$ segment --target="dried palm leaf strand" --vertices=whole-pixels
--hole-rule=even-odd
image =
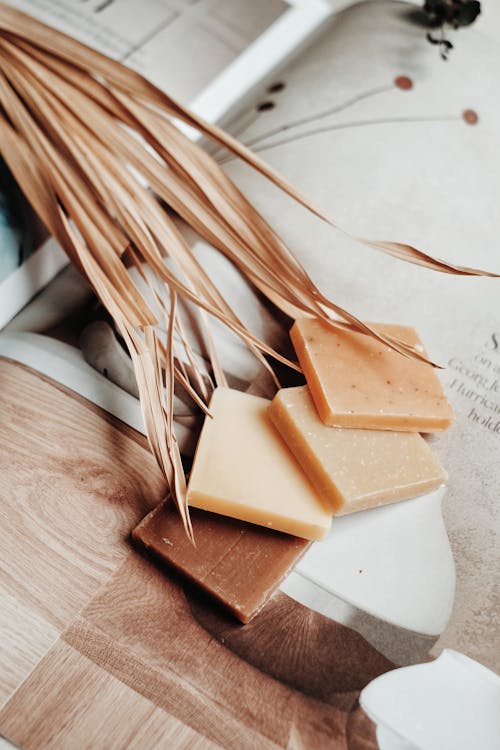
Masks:
[[[121,292],[117,299],[122,299],[129,313],[133,310],[133,325],[137,326],[156,323],[138,291],[131,284],[125,268],[119,258],[123,249],[129,245],[128,240],[106,214],[98,210],[95,199],[95,194],[90,191],[68,161],[61,156],[51,142],[37,126],[35,121],[20,100],[9,87],[3,87],[1,99],[4,109],[30,144],[40,160],[48,161],[54,168],[48,173],[59,195],[64,194],[68,211],[95,254],[99,254],[113,278],[115,287]],[[10,70],[10,77],[22,91],[27,92],[33,107],[40,104],[35,88],[25,79],[20,78],[16,71]],[[95,222],[90,220],[90,214],[95,218]]]
[[[53,65],[51,66],[53,70],[56,69],[57,69],[57,65],[55,66]],[[99,101],[102,101],[103,99],[103,97],[98,97]],[[66,66],[67,69],[68,67],[70,71],[73,70],[69,67],[71,66]],[[44,58],[46,61],[47,56],[45,56]],[[109,99],[107,103],[109,104]],[[40,53],[37,55],[40,56]],[[81,80],[81,76],[80,79],[78,80]]]
[[[160,272],[167,273],[164,267],[162,265],[159,270]],[[273,351],[268,348],[269,347],[264,347],[264,349],[268,352],[266,353],[270,353]],[[242,330],[240,327],[240,332],[242,332]],[[80,219],[80,212],[79,214],[78,213]],[[84,226],[82,223],[82,227]],[[285,361],[285,362],[287,361],[283,360],[281,361]],[[282,358],[280,357],[279,357],[280,359]],[[150,258],[149,260],[151,260]]]
[[[177,296],[200,309],[206,349],[217,383],[226,382],[211,336],[207,315],[218,319],[236,333],[269,369],[265,355],[294,366],[246,329],[197,260],[170,218],[165,202],[234,263],[258,289],[286,313],[316,315],[332,325],[347,326],[376,336],[406,355],[426,359],[399,340],[384,337],[322,295],[288,248],[213,160],[174,126],[172,118],[180,119],[235,152],[303,205],[333,226],[337,225],[265,164],[221,130],[202,121],[136,73],[19,12],[0,4],[0,135],[5,158],[35,209],[74,261],[87,276],[113,317],[130,351],[138,383],[145,423],[152,449],[173,492],[187,531],[191,534],[182,466],[173,425],[173,393],[175,377],[206,412],[207,393],[204,374],[185,334],[177,305]],[[408,245],[356,239],[403,259],[446,272],[473,275],[484,273],[438,261]],[[131,262],[149,293],[147,300],[126,269]],[[164,345],[155,327],[158,318],[165,321],[166,341]],[[168,255],[175,264],[175,274],[164,262]],[[190,364],[189,376],[182,354]],[[147,267],[158,281],[153,284]],[[177,346],[182,350],[175,365]]]
[[[225,380],[224,382],[222,371],[220,367],[219,369],[220,375],[218,379],[218,383],[219,382],[222,384],[224,384]],[[88,151],[87,153],[87,157],[91,156],[90,155]],[[60,110],[58,114],[61,115],[61,111]],[[268,364],[266,363],[268,362],[264,361],[266,365]],[[214,353],[214,358],[215,356],[215,351]],[[75,125],[75,123],[72,124]]]
[[[163,422],[163,408],[157,409],[158,403],[162,408],[163,388],[158,385],[158,380],[161,376],[161,368],[151,362],[151,344],[145,346],[115,302],[116,292],[106,273],[97,265],[78,236],[73,231],[55,198],[55,207],[61,221],[62,227],[54,219],[48,222],[55,234],[62,242],[63,246],[71,246],[78,256],[85,272],[94,285],[99,295],[112,314],[121,333],[128,341],[132,357],[135,362],[144,415],[153,451],[163,469],[168,482],[175,490],[180,512],[188,532],[190,528],[185,499],[185,489],[178,475],[182,468],[177,446],[172,440],[172,434],[165,433]],[[16,175],[16,160],[10,160]],[[8,95],[2,102],[10,103]],[[51,186],[46,185],[48,195]],[[152,330],[149,325],[144,331]]]
[[[318,312],[317,310],[316,312]],[[156,166],[156,165],[155,164],[155,166]]]
[[[319,312],[321,311],[317,311],[315,312]],[[215,291],[216,291],[216,290],[214,287]],[[220,299],[220,294],[219,297]],[[156,165],[155,164],[155,166],[156,166]],[[181,255],[181,257],[182,257],[182,256]],[[223,299],[222,300],[223,302]]]
[[[139,74],[97,52],[12,8],[0,4],[0,24],[4,31],[28,40],[35,46],[71,61],[76,66],[88,72],[91,76],[99,75],[119,89],[158,107],[175,116],[227,148],[270,179],[278,186],[318,216],[342,232],[341,227],[285,180],[262,160],[235,139],[216,126],[208,123],[194,113],[190,112]],[[465,275],[482,275],[496,277],[498,274],[467,267],[451,264],[433,257],[405,243],[375,241],[356,237],[346,232],[350,236],[369,246],[375,247],[399,258],[444,272]]]
[[[50,52],[56,57],[69,61],[77,68],[87,72],[91,77],[100,76],[111,85],[147,103],[155,105],[169,115],[173,115],[211,138],[243,159],[318,216],[343,232],[339,226],[263,161],[235,139],[216,126],[208,123],[194,113],[189,111],[136,72],[77,41],[8,6],[0,4],[0,29],[5,34],[28,41],[36,48]],[[445,272],[467,275],[499,276],[494,273],[456,265],[435,259],[408,244],[355,238],[362,242],[400,258]]]
[[[251,218],[256,221],[260,218],[257,213],[250,206],[246,201],[246,207],[251,214]],[[292,255],[289,252],[288,257],[288,266],[283,267],[286,268],[296,262]],[[317,314],[322,314],[322,311],[317,308],[313,311]],[[277,256],[275,253],[273,260],[276,262],[277,260]],[[217,241],[216,236],[211,238],[213,241]],[[240,193],[239,196],[240,200],[244,200]],[[309,279],[309,286],[312,287],[312,283]],[[171,125],[170,127],[171,131],[175,130]],[[290,289],[288,284],[288,294],[290,294]],[[222,173],[224,180],[226,176]],[[276,276],[281,280],[282,277]],[[274,262],[271,266],[273,269]],[[225,180],[226,183],[230,181]],[[270,231],[269,227],[267,231]],[[170,124],[166,123],[168,125]],[[227,208],[228,207],[222,207]],[[189,140],[188,143],[189,145]],[[203,153],[205,152],[200,152]],[[210,164],[210,159],[209,162]]]

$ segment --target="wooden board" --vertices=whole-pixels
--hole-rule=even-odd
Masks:
[[[354,631],[310,611],[278,593],[261,615],[244,628],[226,617],[131,548],[128,533],[143,515],[161,499],[165,486],[142,439],[94,407],[20,365],[0,359],[0,515],[3,535],[0,547],[0,709],[0,732],[21,747],[32,749],[185,748],[348,748],[363,750],[376,747],[373,727],[356,703],[359,691],[369,680],[393,666]]]

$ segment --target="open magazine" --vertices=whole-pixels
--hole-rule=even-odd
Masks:
[[[499,47],[474,28],[459,38],[453,57],[444,64],[419,27],[406,18],[404,3],[363,3],[339,15],[314,46],[292,61],[269,86],[268,74],[256,66],[254,52],[289,14],[300,11],[300,5],[284,12],[194,98],[193,105],[219,121],[241,111],[237,136],[352,232],[375,238],[407,241],[446,261],[500,271],[496,240],[500,231],[496,200],[500,158],[496,145],[500,115],[493,83],[500,73]],[[222,149],[215,157],[290,245],[321,289],[339,304],[366,321],[402,323],[416,327],[432,358],[446,367],[441,376],[457,418],[452,430],[433,439],[433,447],[451,476],[442,510],[457,572],[456,596],[454,573],[447,578],[444,594],[437,584],[440,569],[427,521],[413,519],[408,537],[420,545],[421,559],[403,576],[401,561],[390,558],[390,544],[380,550],[379,559],[386,567],[381,586],[369,586],[368,596],[378,593],[377,606],[354,608],[352,593],[360,578],[350,582],[350,596],[339,602],[310,577],[288,582],[288,593],[321,612],[355,627],[381,650],[399,663],[421,660],[445,647],[458,649],[499,671],[495,569],[498,565],[498,463],[500,432],[500,325],[497,279],[454,277],[411,266],[363,247],[313,218]],[[145,431],[131,380],[117,384],[131,366],[107,323],[72,270],[68,269],[39,296],[40,306],[22,311],[2,335],[0,354],[22,361],[110,411],[132,427]],[[286,340],[286,325],[259,305],[223,257],[195,237],[188,237],[199,259],[251,331],[279,349]],[[266,389],[251,368],[256,364],[235,348],[234,342],[217,339],[226,371],[240,381],[235,387],[261,393]],[[86,313],[76,324],[82,355],[68,326],[61,325],[62,307],[79,296]],[[193,416],[178,402],[178,439],[192,449]],[[237,66],[255,76],[238,98],[234,72]],[[390,630],[382,606],[398,610]],[[228,98],[211,95],[224,84]],[[93,326],[93,351],[88,350],[89,336],[88,326]],[[463,115],[473,110],[477,113],[473,124]],[[260,91],[257,108],[250,94]],[[400,525],[394,524],[394,534],[401,540]],[[414,611],[419,620],[402,619]],[[449,625],[443,626],[455,601]],[[373,534],[373,546],[384,539]],[[112,381],[111,358],[117,367]]]
[[[331,14],[331,7],[322,0],[253,0],[183,0],[93,0],[77,3],[67,0],[11,0],[11,5],[34,16],[135,69],[209,121],[219,123],[236,114],[250,97],[258,95],[275,71],[305,44]],[[33,216],[23,204],[5,168],[0,166],[0,329],[68,263],[66,255],[53,240],[34,228]]]

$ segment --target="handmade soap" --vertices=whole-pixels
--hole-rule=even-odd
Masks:
[[[296,320],[290,335],[320,417],[326,425],[343,427],[420,432],[432,432],[446,429],[452,422],[453,414],[435,370],[431,365],[402,355],[368,335],[330,327],[318,319],[304,318]],[[381,333],[392,335],[424,352],[421,341],[413,328],[390,324],[370,324]]]
[[[209,406],[211,416],[206,417],[195,455],[188,487],[187,497],[189,505],[250,522],[309,539],[322,539],[331,526],[331,513],[322,502],[268,417],[269,400],[226,388],[216,388]]]
[[[328,501],[335,515],[342,515],[406,499],[433,490],[447,479],[446,473],[421,435],[417,433],[338,428],[326,426],[319,418],[307,386],[279,390],[271,404],[267,413],[309,478],[323,498]]]
[[[195,509],[191,509],[191,517],[196,543],[195,548],[186,536],[180,517],[173,504],[166,502],[151,512],[132,533],[133,539],[141,544],[157,558],[219,602],[243,623],[249,622],[265,604],[279,584],[310,545],[306,540],[226,517]]]

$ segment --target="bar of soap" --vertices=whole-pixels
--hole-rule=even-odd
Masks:
[[[271,528],[311,540],[322,539],[327,533],[331,524],[331,514],[307,479],[268,417],[268,400],[227,388],[216,388],[209,406],[211,417],[206,417],[195,455],[187,492],[188,505]]]
[[[306,540],[233,519],[194,509],[190,513],[196,544],[195,548],[186,536],[179,514],[171,502],[166,502],[153,510],[132,532],[132,537],[162,562],[218,601],[243,623],[249,622],[265,604],[283,579],[293,568],[310,544]]]
[[[406,499],[431,491],[446,481],[446,473],[421,435],[417,433],[338,428],[326,426],[319,418],[307,386],[279,390],[269,408],[269,416],[309,478],[323,498],[329,503],[335,515],[342,515]]]
[[[387,346],[369,336],[352,331],[332,328],[318,319],[304,318],[296,320],[290,335],[320,418],[326,425],[353,428],[423,432],[433,432],[446,429],[452,423],[453,413],[434,368],[430,365],[401,355]],[[378,332],[395,336],[425,353],[421,342],[414,328],[391,324],[370,324]]]

